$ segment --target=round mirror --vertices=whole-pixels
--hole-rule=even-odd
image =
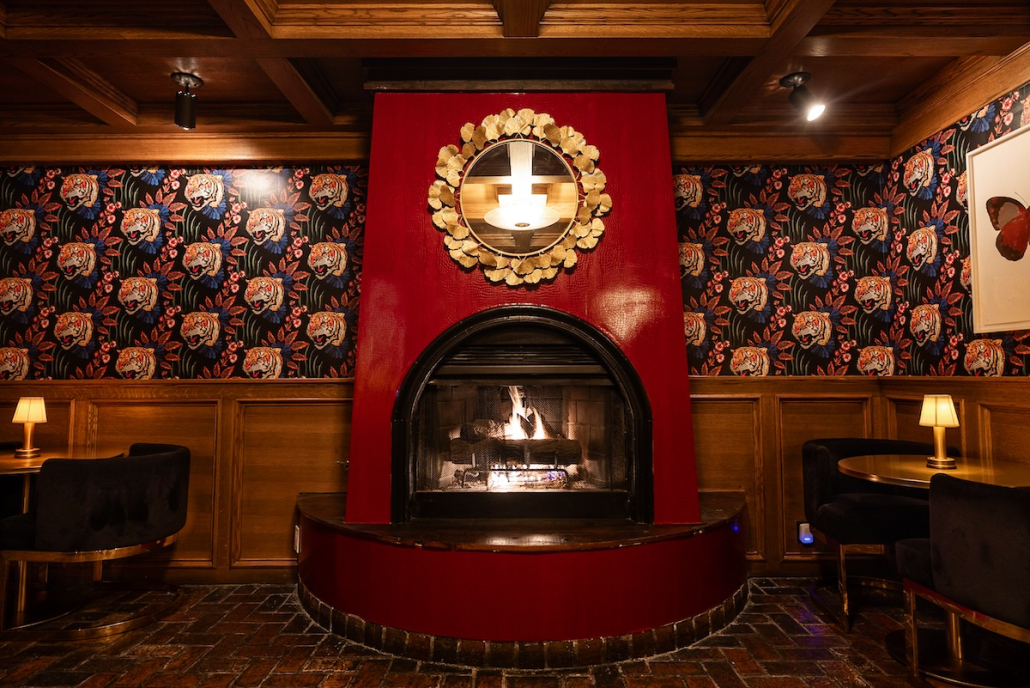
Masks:
[[[461,213],[468,227],[482,245],[499,253],[518,256],[534,254],[548,249],[564,238],[571,226],[579,207],[578,186],[570,167],[560,155],[548,146],[529,140],[516,139],[500,141],[477,156],[463,177],[458,200]]]

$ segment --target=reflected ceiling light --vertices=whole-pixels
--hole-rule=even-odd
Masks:
[[[527,141],[512,141],[507,144],[511,173],[511,194],[497,194],[499,206],[486,213],[484,220],[492,226],[512,231],[518,245],[520,238],[527,242],[532,237],[532,230],[548,227],[559,220],[559,213],[546,205],[548,198],[547,194],[534,194],[532,165],[534,149],[534,143]]]
[[[805,116],[807,121],[813,121],[824,113],[826,105],[804,85],[810,78],[810,74],[806,72],[795,72],[781,78],[779,83],[783,87],[792,89],[789,99],[790,103]]]
[[[182,72],[171,73],[171,79],[183,88],[176,93],[174,123],[183,129],[190,130],[196,128],[196,95],[190,92],[191,88],[195,89],[203,86],[203,80],[194,74]]]

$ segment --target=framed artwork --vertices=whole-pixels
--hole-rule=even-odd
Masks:
[[[1030,329],[1030,257],[1026,256],[1030,229],[1030,212],[1027,207],[1030,200],[1030,125],[1002,137],[967,154],[971,248],[971,279],[973,326],[976,333]]]

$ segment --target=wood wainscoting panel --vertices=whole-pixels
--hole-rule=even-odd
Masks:
[[[779,451],[778,462],[781,468],[781,483],[780,502],[782,513],[781,533],[785,560],[794,557],[809,558],[813,553],[813,549],[804,547],[797,541],[796,522],[805,520],[803,494],[803,474],[801,452],[803,443],[812,439],[836,437],[872,437],[872,402],[874,395],[849,395],[844,392],[828,391],[822,395],[816,394],[810,396],[778,395],[778,420],[777,426]]]
[[[304,492],[340,492],[346,490],[346,462],[349,455],[350,437],[351,401],[336,399],[280,399],[240,400],[237,410],[237,431],[231,533],[231,567],[291,567],[295,565],[294,541],[295,509],[298,494]]]
[[[750,561],[764,561],[765,530],[762,456],[759,443],[760,429],[759,397],[747,398],[714,398],[696,394],[691,400],[699,490],[703,492],[744,492],[746,501],[746,551]]]
[[[142,399],[115,399],[91,402],[88,407],[87,456],[111,456],[128,451],[131,444],[139,442],[176,444],[189,447],[191,455],[187,522],[173,548],[149,556],[140,565],[169,559],[169,567],[214,567],[217,463],[219,407],[218,399],[195,399],[172,401],[146,398]]]
[[[979,406],[981,423],[981,446],[983,456],[992,461],[1009,461],[1030,462],[1030,411],[1030,397],[1026,397],[1026,405],[996,404],[982,401]]]

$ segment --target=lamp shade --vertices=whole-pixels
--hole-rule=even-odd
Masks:
[[[43,397],[21,397],[19,401],[12,422],[21,424],[28,423],[46,423],[47,421],[44,399]]]
[[[951,396],[947,394],[929,394],[924,396],[921,414],[919,422],[920,426],[953,428],[960,427],[955,407]]]

